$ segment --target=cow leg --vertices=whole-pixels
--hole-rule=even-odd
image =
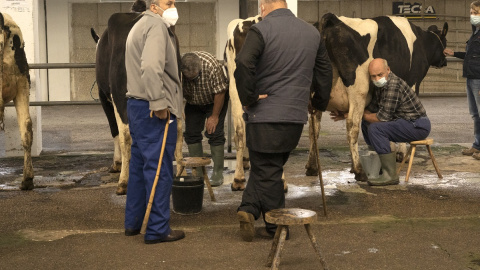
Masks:
[[[177,166],[176,167],[177,172],[176,175],[178,175],[182,173],[182,175],[186,175],[186,171],[184,170],[183,169],[183,174],[181,171],[181,166],[179,166],[180,162],[183,158],[183,154],[182,150],[183,144],[183,118],[181,119],[177,118],[177,138],[175,152],[175,158]]]
[[[314,149],[314,140],[318,140],[320,129],[320,128],[322,113],[321,111],[315,111],[315,131],[310,123],[309,128],[309,137],[310,143],[309,154],[307,162],[305,166],[306,172],[305,171],[306,176],[317,176],[319,172],[318,171],[315,152],[313,151],[318,151],[318,149]],[[310,118],[314,117],[310,114]],[[311,121],[308,122],[311,123]]]
[[[234,180],[231,186],[232,191],[243,191],[245,188],[245,182],[246,184],[244,169],[243,159],[244,155],[247,151],[246,147],[245,124],[241,116],[234,116],[235,138],[234,140],[235,142],[237,154],[236,152],[236,167],[234,176]]]
[[[107,97],[103,89],[99,89],[99,96],[103,109],[108,121],[112,137],[114,141],[114,151],[113,162],[109,170],[112,173],[116,173],[121,171],[122,159],[120,145],[119,136],[119,132],[115,115],[115,110],[113,105],[111,101]]]
[[[132,138],[131,138],[128,124],[122,122],[119,113],[114,105],[116,120],[118,124],[119,134],[119,141],[122,159],[121,164],[121,170],[116,192],[117,195],[125,195],[127,191],[128,180],[129,174],[129,165],[131,154],[131,150]]]
[[[352,161],[352,167],[351,172],[355,174],[355,180],[364,182],[368,180],[366,173],[364,172],[360,162],[358,148],[358,139],[361,123],[366,102],[366,97],[368,92],[369,78],[368,76],[362,76],[361,71],[357,70],[357,80],[355,85],[347,88],[349,103],[349,112],[346,120],[347,138],[349,144]],[[367,72],[366,65],[365,67],[365,73]]]
[[[23,77],[17,81],[18,85],[17,89],[18,93],[14,100],[15,108],[16,108],[17,118],[22,144],[24,151],[24,157],[23,180],[20,187],[21,190],[32,190],[34,187],[33,180],[34,176],[31,153],[31,149],[33,141],[32,121],[30,117],[29,110],[29,84],[26,77]]]

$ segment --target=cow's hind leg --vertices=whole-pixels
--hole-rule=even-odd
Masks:
[[[175,153],[174,153],[177,166],[176,167],[176,175],[180,174],[180,170],[181,166],[179,166],[180,162],[183,158],[183,154],[182,150],[183,144],[183,118],[177,118],[177,139],[176,144]],[[186,171],[184,169],[181,175],[185,176],[186,175]]]
[[[118,125],[119,131],[119,139],[122,159],[120,176],[116,192],[117,195],[125,195],[127,191],[128,180],[129,174],[129,166],[131,155],[131,148],[132,140],[129,129],[128,123],[123,123],[120,117],[116,108],[115,109],[115,114]]]
[[[115,110],[113,105],[111,101],[107,97],[103,90],[101,88],[99,91],[99,96],[103,109],[108,121],[112,137],[114,141],[114,151],[113,162],[109,170],[112,173],[116,173],[121,171],[122,162],[122,158],[120,146],[119,132],[117,122],[115,115]]]
[[[321,121],[322,113],[321,111],[315,111],[314,115],[309,115],[311,119],[312,120],[308,122],[312,123],[312,121],[313,116],[314,116],[315,122],[315,130],[313,129],[313,125],[311,124],[309,126],[309,137],[310,143],[309,154],[307,162],[305,166],[306,172],[305,171],[306,176],[317,176],[319,172],[318,171],[315,152],[313,151],[318,151],[318,149],[314,149],[314,145],[313,140],[318,140],[319,135],[320,131],[320,125]]]
[[[15,106],[17,115],[17,118],[24,154],[23,180],[20,187],[21,190],[32,190],[34,187],[33,180],[34,176],[31,153],[31,149],[33,141],[32,121],[30,117],[29,108],[29,84],[26,77],[18,81],[18,93],[14,101]]]

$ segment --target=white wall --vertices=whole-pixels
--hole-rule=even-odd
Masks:
[[[69,63],[70,39],[69,31],[70,25],[70,14],[69,6],[71,1],[63,0],[46,0],[47,36],[47,42],[48,46],[47,51],[47,63]],[[48,74],[49,94],[45,93],[44,99],[51,101],[70,101],[70,69],[49,69]]]

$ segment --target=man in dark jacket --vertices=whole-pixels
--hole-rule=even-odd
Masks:
[[[263,20],[253,26],[248,33],[244,44],[236,59],[236,69],[234,75],[236,80],[239,97],[245,111],[246,132],[247,146],[249,150],[251,166],[250,178],[243,194],[242,202],[237,211],[242,239],[246,241],[252,241],[255,234],[254,220],[271,210],[285,207],[285,198],[282,179],[283,167],[288,159],[290,153],[298,144],[304,125],[308,119],[308,106],[311,94],[311,87],[313,82],[314,95],[310,102],[315,109],[325,111],[329,98],[332,82],[332,74],[331,65],[323,42],[317,29],[296,17],[287,7],[286,0],[261,0],[260,5]],[[258,230],[262,235],[273,238],[277,226],[266,222],[266,227]]]

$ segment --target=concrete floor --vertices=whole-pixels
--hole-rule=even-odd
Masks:
[[[75,106],[71,107],[47,107],[43,108],[44,152],[34,159],[36,190],[29,192],[18,191],[22,164],[22,158],[0,158],[0,269],[263,269],[272,241],[256,238],[250,243],[242,242],[238,234],[238,225],[235,214],[243,193],[231,191],[229,186],[233,177],[234,160],[226,159],[225,184],[214,189],[217,202],[211,202],[205,189],[202,212],[194,215],[171,214],[171,227],[186,230],[187,237],[179,242],[145,245],[142,236],[124,237],[123,230],[125,196],[114,195],[118,174],[109,174],[107,168],[111,162],[111,142],[106,121],[99,106]],[[298,148],[291,156],[284,171],[290,188],[286,196],[286,206],[310,209],[317,212],[318,219],[313,228],[327,265],[332,269],[480,269],[480,161],[461,155],[460,151],[471,144],[472,129],[465,98],[444,98],[421,98],[434,125],[430,137],[435,139],[433,151],[443,175],[442,179],[438,178],[426,151],[419,147],[408,184],[404,181],[406,168],[401,171],[401,185],[385,187],[372,187],[355,181],[349,172],[350,160],[346,143],[344,123],[324,119],[319,144],[326,198],[328,217],[324,216],[318,177],[304,175],[308,141],[307,132],[302,138]],[[280,269],[321,269],[321,265],[308,241],[302,226],[290,226],[291,238],[284,247]],[[260,218],[255,226],[263,226]]]

